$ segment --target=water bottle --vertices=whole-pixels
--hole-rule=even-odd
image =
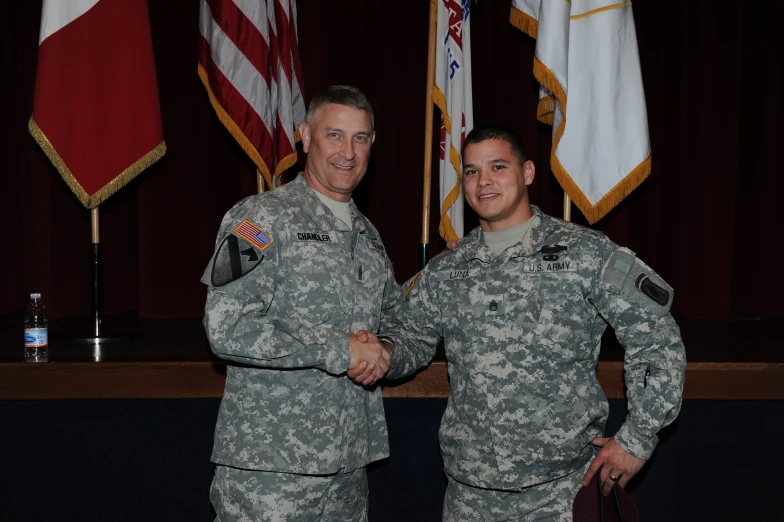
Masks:
[[[46,315],[45,308],[42,302],[40,293],[32,293],[30,296],[30,302],[25,313],[24,319],[25,325],[25,346],[24,350],[25,360],[30,361],[48,361],[48,319]]]

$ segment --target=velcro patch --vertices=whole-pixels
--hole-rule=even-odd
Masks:
[[[234,229],[233,233],[244,239],[260,250],[264,250],[274,242],[273,239],[260,228],[254,224],[246,220],[244,220],[239,226]]]
[[[536,274],[542,274],[559,272],[574,272],[578,271],[578,267],[577,262],[562,255],[552,254],[546,254],[539,259],[529,262],[524,262],[522,266],[523,273],[527,275]]]
[[[480,273],[481,269],[456,269],[454,270],[441,271],[434,274],[433,275],[434,280],[441,281],[445,281],[459,279],[465,279],[469,278],[474,277]]]
[[[306,232],[296,232],[296,240],[300,242],[331,242],[333,241],[330,233]]]
[[[264,258],[264,254],[257,251],[254,245],[235,235],[228,235],[222,242],[213,260],[211,282],[213,286],[220,287],[239,279],[250,272],[259,265]]]
[[[672,288],[656,274],[631,251],[625,248],[620,248],[615,251],[605,267],[602,277],[603,282],[611,292],[619,295],[631,302],[635,303],[659,316],[665,315],[669,310],[672,302],[673,294]]]

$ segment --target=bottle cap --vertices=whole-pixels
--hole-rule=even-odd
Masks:
[[[41,298],[41,294],[39,293],[31,293],[30,296],[31,299],[39,299]]]

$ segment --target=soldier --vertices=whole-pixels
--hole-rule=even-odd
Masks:
[[[441,339],[445,342],[451,393],[438,433],[448,482],[443,521],[572,520],[571,505],[578,491],[601,467],[600,478],[605,496],[615,482],[623,488],[650,457],[657,443],[657,432],[674,420],[680,409],[685,369],[685,353],[678,328],[670,314],[673,290],[629,249],[619,247],[599,232],[547,216],[529,202],[527,187],[534,181],[534,164],[526,159],[522,138],[512,131],[493,125],[471,130],[462,151],[465,199],[478,214],[480,225],[455,247],[434,258],[420,274],[411,279],[393,327],[381,332],[387,349],[393,350],[389,378],[404,377],[429,364]],[[609,323],[625,348],[625,371],[629,409],[626,421],[614,437],[602,438],[609,407],[595,374],[602,335]]]
[[[236,364],[228,364],[225,390],[216,426],[212,459],[217,466],[209,497],[220,521],[367,521],[368,499],[366,465],[389,455],[381,392],[358,385],[346,377],[347,368],[354,368],[357,381],[374,381],[388,369],[389,355],[377,344],[361,344],[353,333],[359,329],[376,332],[386,311],[399,301],[399,289],[379,234],[350,198],[366,171],[374,137],[373,111],[364,93],[352,87],[333,86],[316,95],[310,103],[306,121],[299,129],[307,159],[304,173],[280,188],[242,200],[226,214],[220,227],[215,252],[201,281],[209,286],[204,323],[213,353]]]

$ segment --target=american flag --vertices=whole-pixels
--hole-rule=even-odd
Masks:
[[[302,82],[302,72],[299,58],[295,0],[201,0],[200,25],[200,42],[198,72],[219,118],[253,161],[264,176],[268,185],[273,186],[273,179],[297,162],[295,143],[299,140],[297,128],[306,116]]]
[[[245,220],[237,227],[233,230],[236,234],[245,239],[261,250],[263,250],[271,244],[273,243],[273,239],[258,227],[249,221]]]

